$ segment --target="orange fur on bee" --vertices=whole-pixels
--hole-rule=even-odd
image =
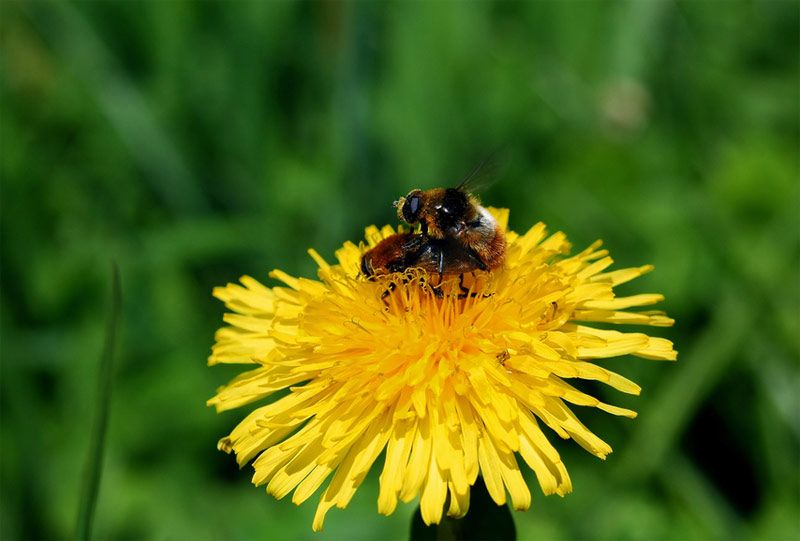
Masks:
[[[487,238],[486,234],[474,232],[467,230],[463,235],[465,244],[473,249],[484,263],[489,270],[495,269],[501,267],[505,259],[506,247],[506,242],[504,232],[495,224],[493,235]]]

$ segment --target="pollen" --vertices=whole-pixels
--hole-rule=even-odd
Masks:
[[[598,242],[573,256],[564,233],[549,234],[541,222],[521,235],[507,230],[508,210],[489,209],[507,234],[507,254],[503,268],[443,278],[418,269],[367,279],[359,274],[361,254],[397,231],[390,227],[369,227],[361,244],[345,243],[336,253],[336,264],[330,264],[313,250],[308,251],[318,266],[318,279],[296,278],[276,269],[269,276],[281,283],[269,288],[249,276],[213,291],[228,309],[208,362],[251,365],[207,402],[219,411],[258,404],[218,445],[221,450],[234,453],[240,466],[253,462],[253,482],[278,499],[288,496],[298,505],[321,491],[312,529],[321,531],[326,513],[333,507],[345,508],[372,467],[380,468],[377,512],[391,515],[399,503],[419,498],[422,517],[427,524],[439,523],[444,514],[458,518],[468,512],[471,487],[481,475],[494,502],[525,511],[531,504],[531,492],[522,475],[522,467],[532,469],[544,494],[564,495],[573,490],[569,476],[548,434],[571,440],[603,460],[612,448],[579,421],[570,406],[590,406],[618,416],[635,417],[635,411],[607,404],[569,384],[569,380],[597,380],[623,393],[639,394],[640,386],[594,362],[599,359],[628,355],[655,360],[676,360],[677,354],[670,340],[607,328],[620,325],[670,326],[674,321],[660,311],[632,311],[664,300],[658,293],[617,297],[613,289],[652,270],[651,265],[610,271],[613,261]]]

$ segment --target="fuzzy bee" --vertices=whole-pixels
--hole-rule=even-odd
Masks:
[[[415,267],[441,275],[457,275],[479,270],[489,271],[502,266],[505,257],[506,245],[504,233],[495,219],[467,189],[468,182],[474,178],[474,173],[455,188],[414,189],[395,203],[398,216],[411,226],[419,225],[419,233],[398,233],[387,238],[361,256],[361,273],[367,277],[395,272],[399,272]]]

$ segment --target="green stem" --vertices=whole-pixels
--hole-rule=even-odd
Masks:
[[[460,541],[477,540],[514,541],[516,537],[516,530],[511,513],[507,505],[498,506],[491,498],[482,479],[480,477],[471,490],[469,512],[462,518],[458,519],[449,517],[445,514],[438,525],[427,526],[424,522],[419,507],[412,520],[410,536],[411,541]],[[449,506],[447,501],[444,506],[446,510]]]
[[[95,404],[95,418],[92,430],[82,493],[79,505],[75,537],[78,541],[90,539],[102,472],[102,467],[113,377],[113,356],[120,317],[122,300],[119,270],[115,262],[111,263],[111,304],[107,322],[105,342],[100,362],[98,393]]]

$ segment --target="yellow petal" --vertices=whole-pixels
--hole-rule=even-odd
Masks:
[[[488,492],[497,505],[504,505],[506,501],[505,493],[502,476],[500,460],[489,436],[482,434],[479,441],[478,453],[482,476]]]
[[[424,484],[420,501],[420,512],[424,522],[428,525],[433,524],[438,524],[441,519],[447,494],[447,485],[438,466],[435,453],[434,452],[429,463],[428,472]]]

